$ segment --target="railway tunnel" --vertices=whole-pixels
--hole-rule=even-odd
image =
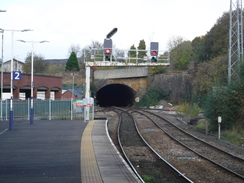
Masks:
[[[102,107],[108,107],[113,106],[122,107],[133,106],[135,100],[135,96],[136,92],[133,89],[126,85],[122,84],[110,84],[106,86],[97,91],[96,100],[97,105],[98,105]]]

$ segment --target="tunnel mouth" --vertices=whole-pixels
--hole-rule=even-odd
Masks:
[[[135,97],[135,93],[136,93],[133,89],[126,85],[122,84],[110,84],[106,86],[105,86],[98,91],[96,97],[96,103],[101,107],[109,107],[113,106],[120,107],[125,107],[132,106],[134,105]]]

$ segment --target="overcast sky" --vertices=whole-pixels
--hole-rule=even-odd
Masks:
[[[68,52],[71,45],[78,45],[83,48],[91,44],[92,41],[97,41],[102,43],[107,34],[114,28],[118,28],[118,32],[112,37],[113,43],[118,49],[129,49],[133,43],[137,47],[140,40],[144,39],[147,45],[152,41],[159,42],[159,49],[167,51],[167,42],[174,36],[180,36],[187,40],[191,41],[198,36],[205,35],[222,15],[230,10],[230,0],[8,0],[0,2],[0,10],[6,10],[7,12],[0,12],[0,28],[7,30],[11,30],[32,29],[32,32],[14,32],[14,56],[18,60],[24,61],[28,52],[31,52],[31,44],[18,42],[15,40],[36,41],[48,40],[50,43],[34,44],[34,52],[43,56],[47,59],[61,59],[69,57]],[[5,31],[4,36],[4,61],[11,59],[11,31]]]

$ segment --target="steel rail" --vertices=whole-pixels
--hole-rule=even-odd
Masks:
[[[234,155],[234,154],[217,147],[197,137],[192,134],[189,133],[183,129],[173,123],[166,119],[161,116],[158,115],[149,111],[143,110],[141,111],[147,112],[162,119],[166,121],[172,125],[176,128],[178,129],[189,136],[193,137],[193,138],[206,144],[213,148],[214,148],[220,151],[224,152],[229,155],[237,159],[239,159],[243,161],[244,164],[244,158],[242,158],[238,156]]]
[[[184,175],[185,174],[181,172],[166,160],[151,147],[153,146],[149,146],[151,145],[144,139],[139,130],[135,120],[133,116],[127,111],[123,111],[123,113],[125,113],[129,115],[133,120],[136,130],[138,134],[141,138],[143,141],[152,152],[161,160],[174,171],[180,176],[178,177],[181,177],[188,182],[193,183],[193,181],[189,179],[189,178]],[[123,149],[122,145],[121,143],[121,148]],[[119,136],[118,137],[119,139]]]
[[[136,170],[131,162],[128,157],[126,153],[123,148],[120,138],[120,129],[122,120],[121,113],[120,114],[117,110],[113,110],[118,114],[119,118],[119,124],[117,130],[117,139],[119,144],[120,150],[121,150],[126,161],[129,165],[130,167],[142,183],[146,183],[144,181]],[[124,111],[121,110],[123,114]]]
[[[152,121],[163,131],[170,137],[188,149],[205,159],[220,167],[225,170],[229,172],[230,172],[236,176],[241,178],[244,179],[244,176],[239,174],[228,168],[216,162],[201,154],[196,151],[188,146],[187,146],[164,129],[156,122],[148,116],[142,112],[136,111],[136,112],[141,114],[145,116]],[[143,111],[143,112],[147,112],[164,120],[172,125],[187,135],[192,137],[197,140],[201,141],[201,142],[206,144],[207,145],[211,146],[211,147],[223,152],[234,157],[235,158],[239,158],[237,159],[243,160],[243,159],[232,154],[228,152],[214,146],[200,139],[180,128],[174,124],[172,123],[168,120],[162,117],[148,111],[144,110]]]

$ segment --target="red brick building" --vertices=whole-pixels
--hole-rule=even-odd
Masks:
[[[49,99],[50,97],[50,93],[54,91],[54,95],[55,99],[61,99],[62,93],[62,77],[49,76],[41,75],[34,75],[33,78],[34,84],[33,97],[37,99],[37,91],[41,91],[45,92],[45,99]],[[25,93],[25,97],[26,99],[31,97],[31,75],[29,74],[22,74],[22,76],[21,80],[13,80],[13,98],[15,99],[19,99],[19,93]],[[3,92],[10,92],[11,81],[11,77],[10,73],[4,73],[3,76]]]
[[[72,90],[74,89],[69,89],[62,94],[62,99],[70,99],[72,98],[76,100],[82,99],[84,95],[83,94],[83,90],[80,88],[76,89]]]

